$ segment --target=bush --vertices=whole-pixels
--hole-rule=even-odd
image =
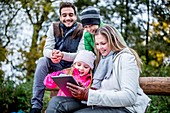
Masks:
[[[148,113],[170,113],[170,97],[168,96],[150,96],[151,100],[152,98],[151,104],[148,109],[147,112]]]
[[[42,113],[44,113],[44,112],[46,109],[48,105],[49,100],[51,99],[50,96],[50,91],[45,91],[44,97],[43,100],[43,106]]]
[[[32,83],[28,82],[18,85],[17,84],[16,86],[14,81],[6,80],[8,81],[5,81],[1,83],[0,84],[0,112],[3,113],[7,113],[16,112],[20,110],[24,111],[25,112],[29,112],[31,96],[32,92]]]
[[[5,113],[18,112],[23,113],[21,112],[29,113],[31,106],[30,101],[31,103],[32,93],[32,86],[33,82],[32,81],[28,81],[25,83],[21,83],[23,84],[16,85],[14,81],[8,80],[6,81],[0,82],[0,113]],[[44,104],[42,112],[44,112],[47,107],[47,105],[50,99],[50,92],[48,91],[46,91],[44,95],[44,99],[43,104]]]

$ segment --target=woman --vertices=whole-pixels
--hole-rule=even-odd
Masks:
[[[105,25],[99,28],[95,34],[95,49],[97,57],[97,62],[96,60],[97,68],[94,75],[92,87],[90,89],[81,87],[68,83],[68,87],[72,94],[75,99],[71,98],[67,99],[52,98],[47,109],[52,109],[56,111],[55,113],[62,112],[61,107],[65,112],[84,113],[112,113],[144,113],[148,104],[150,100],[147,95],[145,95],[139,85],[139,77],[141,69],[141,62],[137,54],[134,50],[128,48],[125,44],[120,36],[113,26]],[[87,101],[87,105],[81,104],[81,100]],[[69,102],[73,105],[75,102],[75,106],[69,106]]]

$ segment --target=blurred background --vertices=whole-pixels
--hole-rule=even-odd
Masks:
[[[0,0],[0,113],[9,113],[13,112],[24,113],[28,113],[30,109],[30,102],[32,94],[32,86],[34,74],[35,69],[38,58],[42,56],[42,52],[45,41],[47,31],[51,23],[59,20],[59,6],[60,2],[67,1],[73,2],[77,9],[77,17],[81,11],[88,6],[94,6],[100,9],[101,18],[104,23],[113,25],[115,27],[120,31],[128,45],[129,46],[137,51],[139,55],[143,62],[143,72],[140,76],[150,76],[165,77],[170,76],[170,0],[101,0]],[[147,112],[148,113],[170,113],[170,96],[158,96],[148,95],[152,98],[152,102]],[[50,99],[50,92],[46,91],[44,98],[44,110],[47,106],[47,104]]]

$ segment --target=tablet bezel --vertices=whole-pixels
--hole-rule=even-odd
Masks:
[[[72,78],[74,77],[69,75],[63,74],[59,76],[51,76],[51,77],[57,85],[64,93],[64,94],[68,96],[72,96],[71,92],[69,90],[66,86],[67,86],[67,82],[69,82],[73,84],[78,85],[78,84],[74,78]]]

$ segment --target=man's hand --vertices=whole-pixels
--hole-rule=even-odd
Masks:
[[[75,84],[67,83],[67,87],[70,91],[73,97],[77,98],[75,99],[83,100],[87,100],[88,98],[88,94],[89,88],[86,88],[74,85]]]
[[[62,52],[59,50],[54,49],[53,51],[52,49],[51,57],[50,57],[53,63],[59,63],[61,60],[63,56]]]

